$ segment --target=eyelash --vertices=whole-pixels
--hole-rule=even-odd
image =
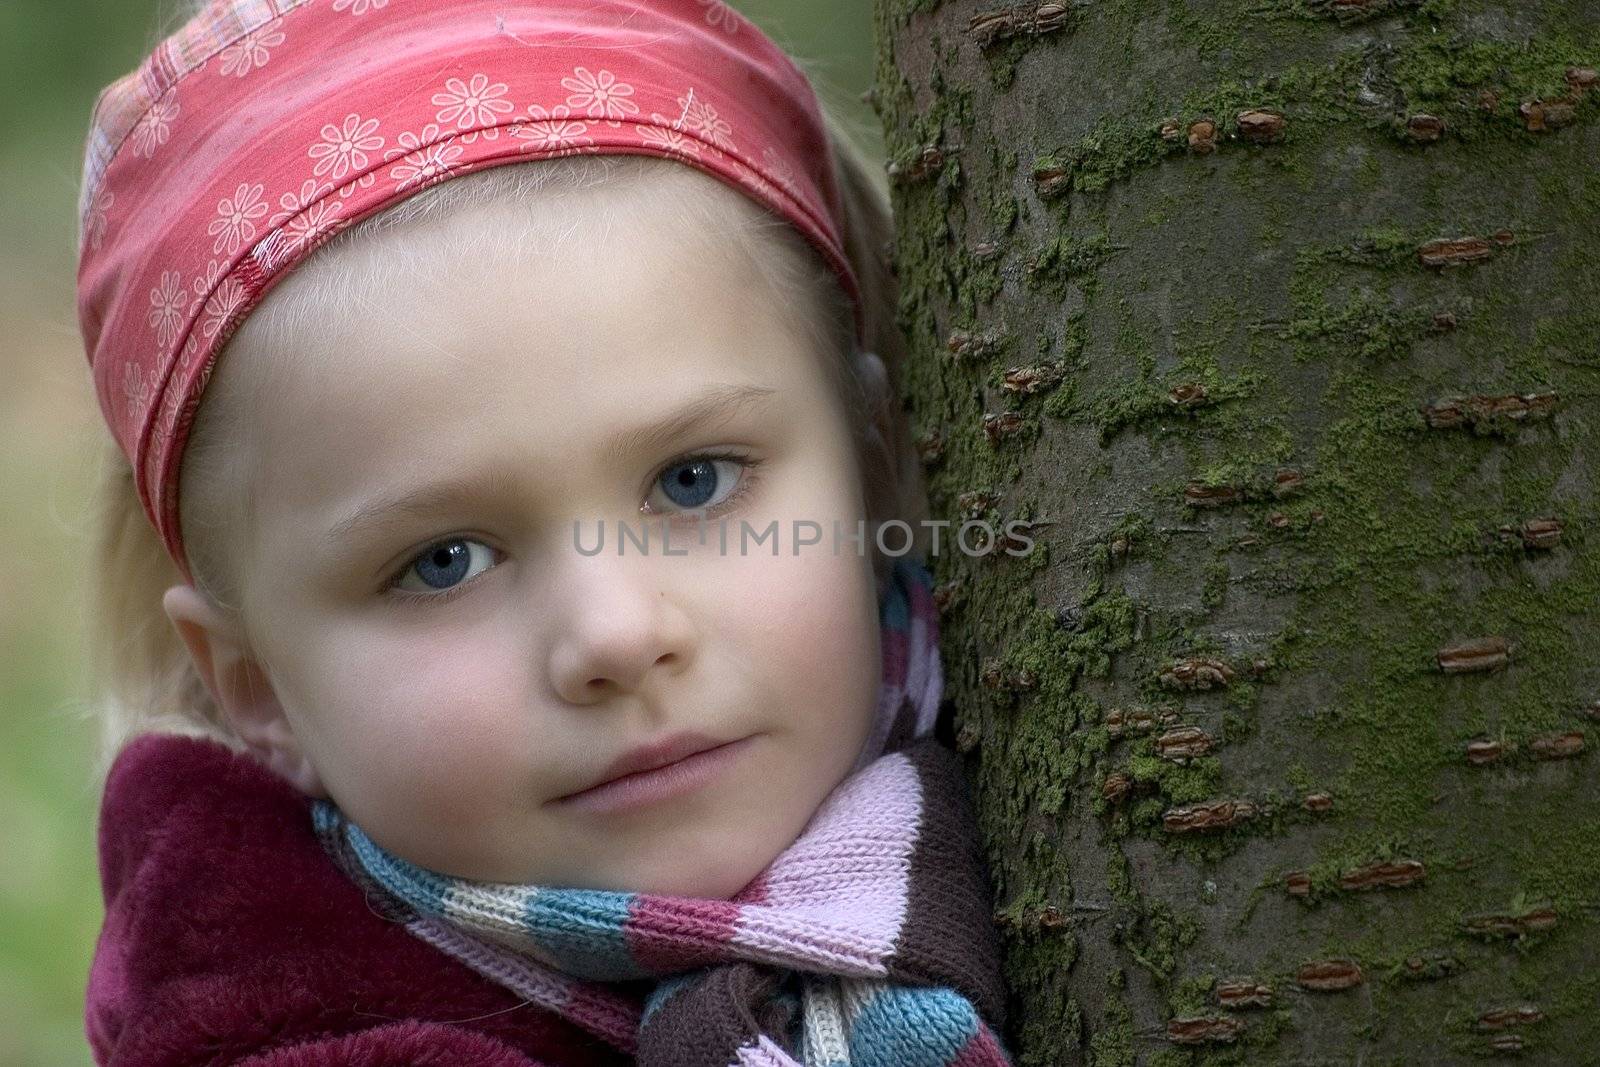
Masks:
[[[726,452],[695,452],[677,457],[658,468],[650,483],[652,489],[665,471],[700,460],[737,462],[744,469],[733,490],[721,502],[703,511],[707,518],[716,517],[738,506],[753,488],[756,481],[755,471],[763,461],[742,454]],[[419,559],[438,546],[467,539],[460,535],[453,535],[432,542],[410,557],[401,568],[387,579],[383,590],[392,601],[424,601],[435,604],[451,601],[476,584],[483,573],[443,592],[435,593],[420,593],[398,590],[397,586]]]

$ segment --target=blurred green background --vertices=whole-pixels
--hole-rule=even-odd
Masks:
[[[82,1031],[82,997],[101,914],[94,832],[98,797],[86,782],[95,729],[84,645],[85,587],[93,536],[88,496],[106,429],[99,414],[79,336],[74,301],[76,202],[83,139],[94,98],[102,86],[134,68],[153,44],[184,21],[178,0],[3,0],[0,4],[0,66],[11,85],[0,101],[0,259],[0,335],[7,347],[5,375],[0,378],[0,543],[11,546],[0,576],[0,1067],[73,1067],[91,1063]],[[735,0],[734,5],[801,61],[822,96],[850,118],[862,145],[881,160],[882,140],[875,116],[858,100],[872,79],[871,0]]]

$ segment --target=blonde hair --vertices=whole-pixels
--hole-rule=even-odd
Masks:
[[[853,370],[854,334],[850,304],[832,271],[794,228],[741,195],[747,209],[730,219],[727,198],[684,196],[661,176],[691,174],[689,190],[722,184],[681,163],[640,155],[572,156],[491,167],[434,185],[340,232],[308,256],[241,325],[239,334],[270,335],[304,323],[340,277],[331,262],[366,233],[490,202],[536,203],[567,191],[640,179],[654,209],[699,210],[718,235],[743,248],[776,291],[801,293],[802,299],[776,303],[797,309],[849,407],[860,447],[871,416]],[[128,739],[157,731],[211,737],[242,751],[161,605],[165,589],[184,581],[137,499],[130,463],[108,436],[95,501],[98,531],[92,595],[96,601],[89,639],[101,740],[95,774],[100,781]],[[882,359],[889,377],[892,476],[865,476],[869,520],[904,519],[914,528],[912,557],[925,560],[927,504],[920,466],[898,398],[907,350],[896,320],[898,286],[884,255],[892,226],[885,174],[860,150],[834,107],[822,103],[843,201],[842,243],[862,289],[866,345]],[[251,529],[251,455],[229,434],[261,374],[281,373],[290,346],[272,345],[272,360],[245,359],[232,368],[221,353],[185,448],[179,486],[181,531],[197,587],[223,609],[239,614],[242,597],[228,559]],[[874,547],[874,567],[882,576],[887,565]]]

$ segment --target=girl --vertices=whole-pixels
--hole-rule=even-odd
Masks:
[[[986,881],[959,766],[934,736],[942,680],[927,569],[874,536],[879,522],[922,515],[917,469],[895,398],[901,351],[892,281],[874,252],[888,236],[886,198],[789,58],[719,1],[239,0],[209,3],[96,103],[81,197],[80,319],[101,405],[114,436],[102,549],[108,721],[100,848],[107,912],[87,990],[87,1036],[101,1064],[1001,1064],[1002,996]]]

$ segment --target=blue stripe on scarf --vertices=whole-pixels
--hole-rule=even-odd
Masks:
[[[946,1067],[977,1032],[979,1023],[971,1003],[951,989],[885,986],[871,997],[854,1020],[849,1039],[851,1067]]]
[[[335,807],[325,800],[317,800],[313,805],[313,822],[321,833],[337,828],[369,874],[385,887],[420,910],[438,916],[443,916],[443,902],[452,885],[450,880],[402,859],[384,850],[369,838],[358,826],[342,817]]]
[[[563,970],[585,977],[603,980],[622,980],[647,976],[651,973],[636,963],[627,949],[624,928],[635,893],[582,889],[540,888],[530,899],[524,918],[526,927]]]
[[[900,572],[899,581],[890,581],[880,602],[880,624],[902,632],[909,631],[909,597],[902,584],[922,579],[918,572],[926,570],[909,558],[902,557],[896,560],[893,568]]]

